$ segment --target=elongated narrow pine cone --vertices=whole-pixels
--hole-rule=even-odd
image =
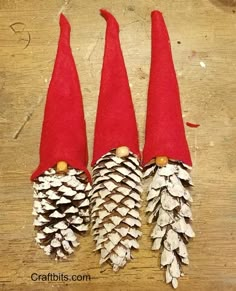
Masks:
[[[87,231],[90,219],[88,194],[91,188],[86,176],[83,171],[70,168],[69,169],[66,175],[60,175],[56,173],[55,169],[51,168],[40,175],[34,183],[34,198],[33,215],[35,215],[34,225],[37,233],[36,240],[40,247],[44,250],[47,255],[51,255],[57,259],[66,259],[68,254],[69,256],[79,244],[76,233],[82,234]]]
[[[192,185],[191,177],[190,177],[187,166],[186,166],[179,162],[169,162],[165,167],[159,167],[155,164],[149,165],[145,170],[144,178],[153,177],[148,190],[146,211],[148,214],[148,222],[155,224],[151,236],[153,241],[152,250],[161,250],[161,267],[166,267],[166,283],[171,283],[174,288],[178,288],[178,278],[184,275],[182,268],[182,264],[189,264],[188,252],[186,246],[191,238],[195,236],[191,226],[192,216],[190,205],[192,201],[191,195],[187,189]]]
[[[117,271],[127,263],[132,257],[131,250],[140,248],[137,239],[142,235],[139,229],[141,225],[141,220],[139,212],[141,198],[140,194],[142,191],[141,183],[142,173],[140,163],[138,159],[134,154],[130,153],[127,157],[123,158],[117,157],[114,150],[99,158],[93,169],[93,188],[91,193],[91,197],[93,230],[94,239],[96,243],[96,250],[101,253],[100,265],[107,261],[113,266],[113,270]]]

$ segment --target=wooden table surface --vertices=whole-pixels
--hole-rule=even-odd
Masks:
[[[118,273],[114,273],[109,265],[98,267],[99,255],[93,252],[94,244],[90,233],[80,239],[81,245],[67,261],[57,262],[44,255],[34,241],[32,209],[32,186],[28,178],[37,165],[41,126],[46,94],[53,66],[59,33],[58,16],[62,10],[68,18],[72,27],[71,43],[81,82],[86,118],[90,157],[92,153],[93,133],[104,45],[105,21],[99,14],[99,8],[106,8],[115,15],[120,25],[120,36],[138,121],[141,148],[143,146],[146,96],[149,75],[150,55],[150,12],[155,9],[161,10],[164,14],[170,35],[176,69],[180,87],[184,120],[200,124],[199,128],[185,127],[194,164],[192,174],[195,185],[193,192],[194,201],[192,205],[196,238],[189,244],[190,266],[185,268],[185,276],[180,281],[179,291],[190,290],[236,290],[236,209],[235,160],[236,66],[236,0],[177,0],[173,1],[159,0],[117,0],[55,1],[37,0],[0,0],[0,142],[0,290],[7,290],[155,290],[172,290],[164,281],[164,274],[159,265],[160,258],[158,252],[150,251],[151,243],[149,237],[151,230],[143,214],[143,235],[140,241],[140,250],[134,253],[134,260]],[[35,282],[31,280],[31,273],[43,274],[56,273],[90,275],[91,281],[67,282]]]

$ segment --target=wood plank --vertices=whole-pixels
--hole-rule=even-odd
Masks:
[[[58,23],[58,14],[62,9],[72,24],[72,48],[80,78],[84,101],[90,157],[92,153],[93,134],[104,44],[105,22],[99,15],[99,9],[103,7],[113,12],[120,24],[120,36],[135,107],[140,135],[140,145],[143,146],[145,117],[146,97],[149,76],[150,54],[150,12],[155,9],[163,11],[170,34],[173,53],[181,94],[184,120],[202,124],[196,129],[185,127],[194,163],[192,174],[195,185],[193,192],[194,202],[192,207],[194,216],[194,226],[197,236],[189,245],[190,266],[185,268],[185,276],[180,281],[179,291],[190,290],[236,290],[236,240],[235,151],[235,113],[236,41],[235,26],[236,12],[235,1],[212,0],[208,1],[191,0],[187,1],[182,0],[170,1],[158,0],[78,1],[20,0],[16,1],[0,0],[0,161],[0,285],[2,290],[41,290],[47,288],[54,290],[155,290],[170,290],[170,286],[165,286],[163,272],[159,267],[159,254],[150,250],[151,243],[149,237],[151,226],[147,225],[144,213],[145,202],[142,207],[143,227],[143,235],[140,241],[140,250],[134,253],[134,260],[118,273],[113,273],[110,266],[105,265],[100,268],[98,264],[99,258],[98,254],[93,252],[94,245],[90,233],[81,238],[81,246],[67,261],[58,263],[49,259],[34,243],[34,233],[32,225],[32,189],[29,179],[30,174],[37,165],[41,126],[47,89],[53,67],[59,30]],[[32,282],[31,273],[46,274],[51,273],[88,274],[92,277],[90,281],[68,282]],[[18,30],[29,32],[31,40],[25,49],[27,33],[15,33],[10,26],[17,23]],[[201,67],[200,62],[204,62],[205,68]]]

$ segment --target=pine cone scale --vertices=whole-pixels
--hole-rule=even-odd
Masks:
[[[149,165],[146,170],[144,177],[147,178],[153,175],[153,179],[148,190],[146,212],[149,214],[148,223],[156,223],[151,235],[153,242],[152,250],[156,250],[161,249],[161,266],[166,267],[166,282],[171,283],[174,288],[177,288],[178,284],[178,278],[183,275],[182,268],[182,264],[187,264],[189,263],[186,245],[188,244],[190,238],[195,236],[191,226],[192,214],[190,206],[192,199],[190,193],[186,188],[192,185],[191,179],[186,167],[182,163],[176,162],[171,162],[162,168],[155,165]]]
[[[75,231],[77,233],[86,231],[88,227],[89,217],[89,201],[86,197],[86,193],[90,190],[88,184],[87,179],[82,171],[75,170],[70,168],[67,175],[64,176],[56,174],[55,170],[51,168],[43,173],[34,183],[34,196],[35,200],[33,209],[33,213],[36,217],[34,222],[35,228],[37,232],[36,241],[44,250],[47,255],[53,255],[56,259],[63,258],[72,253],[74,248],[79,244],[76,240]],[[78,191],[75,189],[79,187],[80,191],[82,191],[78,200]]]
[[[131,155],[125,159],[115,156],[114,152],[110,152],[97,161],[93,171],[94,187],[91,193],[91,201],[93,205],[92,214],[94,239],[96,242],[96,250],[100,250],[101,256],[100,264],[109,261],[113,266],[113,270],[116,271],[125,265],[127,261],[131,259],[130,248],[138,248],[137,240],[142,233],[137,230],[141,225],[138,211],[140,207],[139,201],[141,200],[140,195],[141,189],[140,185],[141,179],[136,173],[135,169],[141,174],[139,162],[134,162],[137,158]]]

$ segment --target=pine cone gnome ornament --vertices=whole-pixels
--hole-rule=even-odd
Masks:
[[[94,146],[92,166],[93,166],[93,188],[91,194],[93,233],[96,244],[96,250],[100,252],[101,256],[100,263],[109,262],[115,271],[124,266],[128,260],[132,258],[131,250],[139,247],[137,240],[141,234],[139,228],[141,225],[141,220],[139,215],[141,186],[141,167],[139,158],[138,133],[128,80],[119,39],[119,26],[115,18],[107,11],[101,9],[101,14],[107,22],[105,50],[103,64],[95,130]]]
[[[91,189],[89,181],[90,177],[87,167],[87,147],[86,132],[83,108],[81,91],[78,77],[70,46],[70,25],[65,16],[61,14],[60,19],[60,35],[54,68],[48,91],[41,137],[40,152],[40,163],[36,171],[32,174],[31,179],[34,183],[34,202],[33,213],[35,216],[34,224],[37,234],[36,241],[46,254],[54,256],[56,259],[65,258],[74,251],[73,248],[79,245],[75,233],[83,233],[88,229],[89,215],[89,203],[88,194]]]
[[[167,30],[162,14],[158,11],[153,11],[151,16],[152,20],[152,44],[151,63],[147,110],[145,144],[143,152],[143,162],[145,169],[144,178],[153,177],[149,186],[147,198],[147,203],[148,222],[155,224],[151,236],[153,241],[152,250],[161,250],[161,267],[166,267],[166,282],[171,283],[175,289],[178,285],[178,278],[183,275],[182,264],[189,264],[188,254],[186,246],[190,238],[194,237],[194,233],[191,226],[192,215],[190,207],[192,199],[188,189],[192,184],[189,172],[192,165],[191,159],[185,135],[184,126],[182,118],[179,91],[174,67],[172,57],[169,38]]]

